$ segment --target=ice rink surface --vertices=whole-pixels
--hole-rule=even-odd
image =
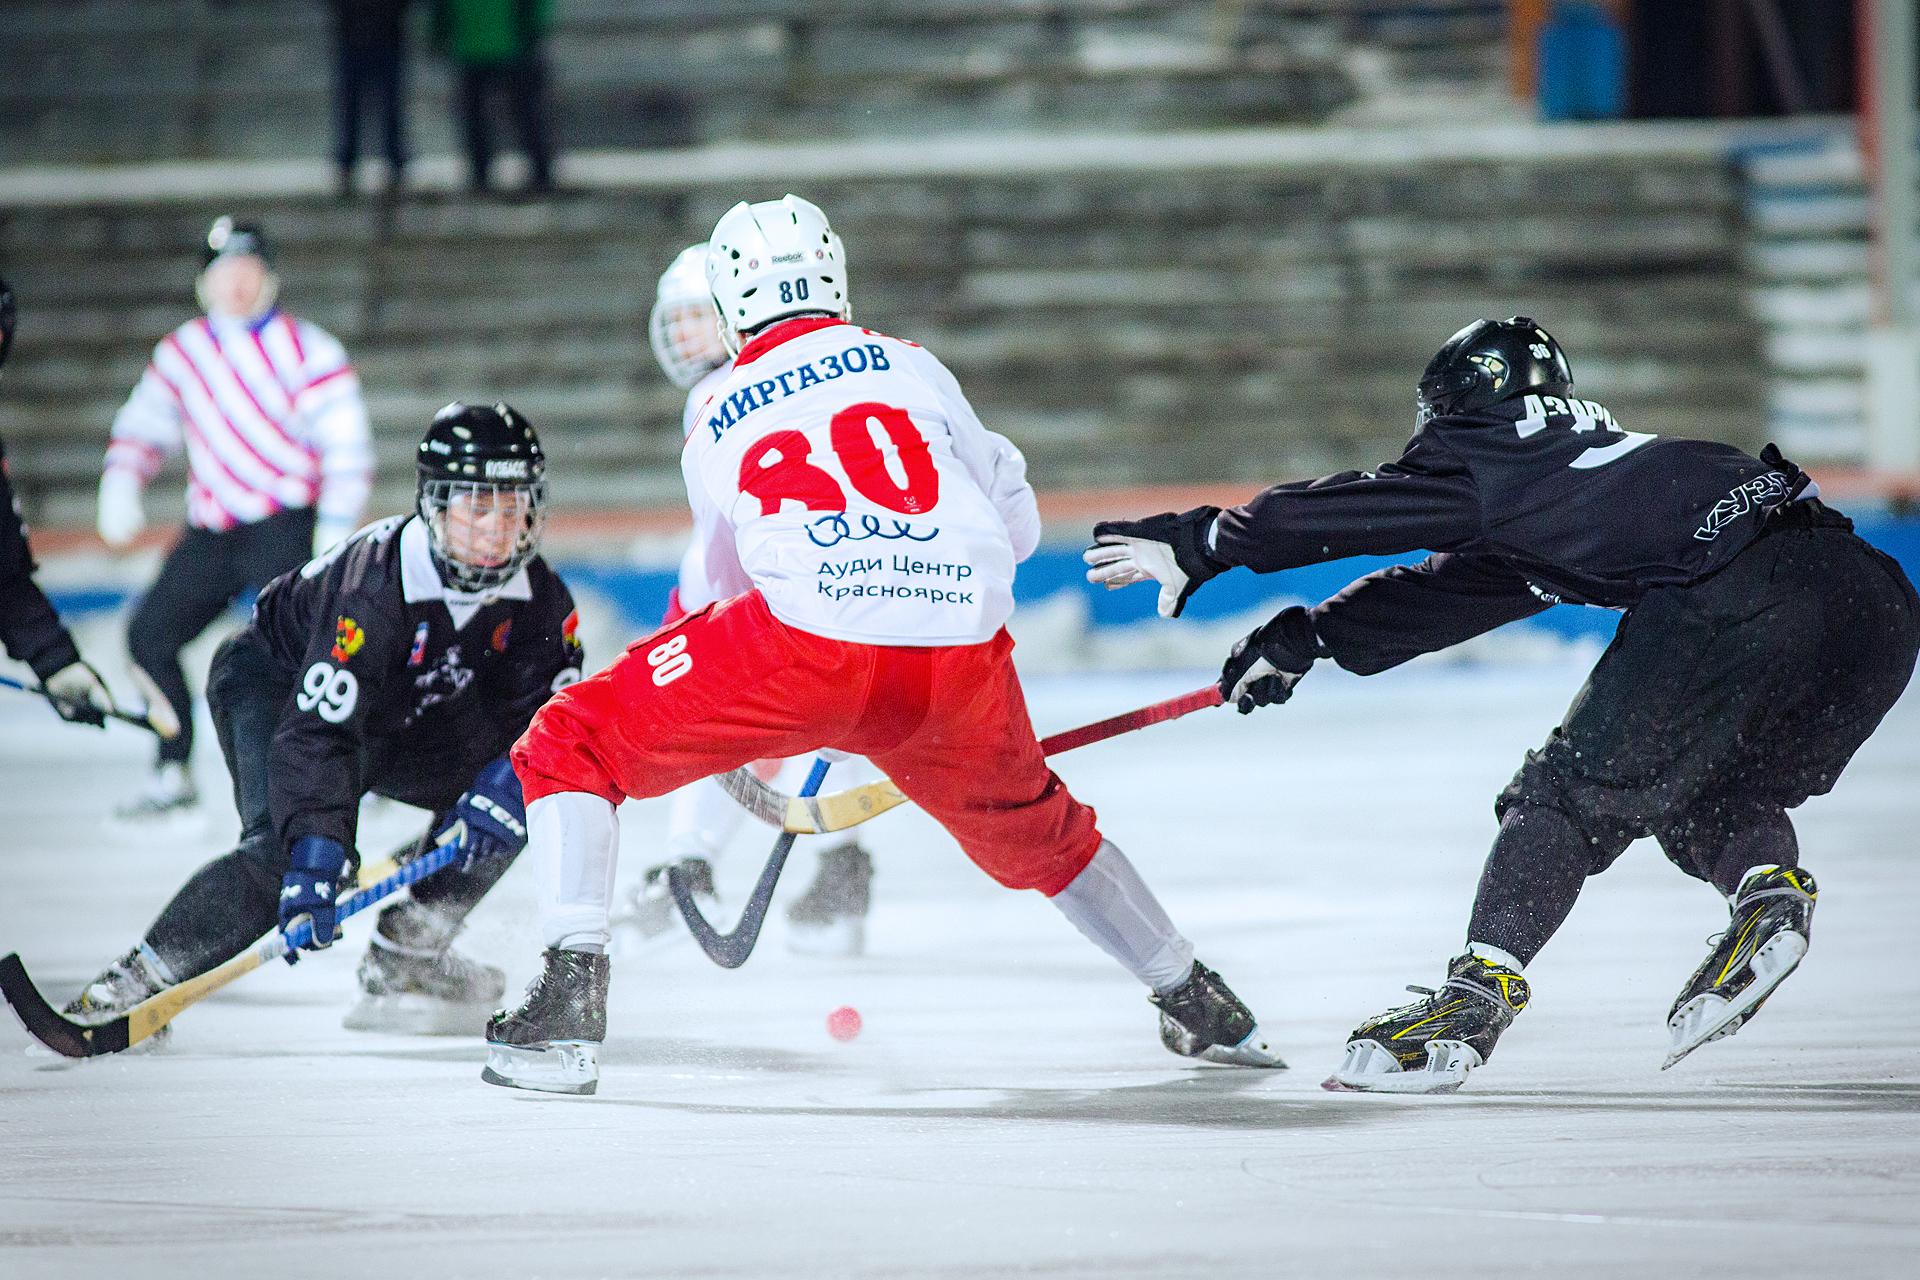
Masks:
[[[1320,1087],[1353,1024],[1443,976],[1494,827],[1490,800],[1578,687],[1584,663],[1416,669],[1365,680],[1318,671],[1290,705],[1246,718],[1214,710],[1062,758],[1060,767],[1294,1066],[1281,1074],[1192,1065],[1161,1050],[1142,991],[1036,896],[998,890],[921,814],[901,810],[865,829],[878,861],[868,957],[830,962],[787,954],[778,917],[744,970],[717,970],[689,942],[617,957],[600,1095],[560,1099],[481,1085],[481,1041],[354,1034],[341,1029],[366,919],[329,955],[252,974],[179,1019],[169,1052],[62,1066],[0,1017],[0,1276],[17,1277],[1171,1276],[1909,1276],[1920,1237],[1920,850],[1920,695],[1910,694],[1835,790],[1798,811],[1805,860],[1823,889],[1811,957],[1746,1031],[1661,1074],[1665,1012],[1726,910],[1643,842],[1591,886],[1566,929],[1530,971],[1535,1001],[1460,1096],[1416,1099],[1326,1094]],[[0,939],[59,1001],[135,940],[165,896],[234,834],[211,734],[199,758],[202,788],[222,799],[204,825],[144,840],[110,832],[100,817],[144,772],[138,735],[70,730],[19,697],[0,700],[6,792]],[[1030,693],[1041,732],[1099,718],[1203,683],[1196,673],[1036,678]],[[528,867],[517,867],[481,910],[462,945],[507,969],[516,993],[537,961]],[[655,859],[665,804],[626,807],[624,880]],[[771,839],[745,831],[721,871],[732,914]],[[392,807],[368,810],[362,848],[379,851],[419,821]],[[866,1030],[848,1045],[827,1037],[825,1015],[840,1004],[859,1008]],[[813,873],[804,847],[789,870],[789,896]]]

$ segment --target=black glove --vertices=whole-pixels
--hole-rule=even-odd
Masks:
[[[1179,514],[1163,513],[1138,520],[1106,521],[1095,524],[1093,545],[1083,553],[1089,582],[1115,589],[1150,579],[1162,584],[1157,609],[1162,616],[1178,618],[1193,591],[1229,566],[1216,559],[1207,547],[1207,535],[1220,508],[1205,505]]]
[[[82,659],[66,665],[45,678],[42,689],[57,714],[68,722],[104,727],[107,711],[114,709],[112,698],[98,672]]]
[[[1330,652],[1317,637],[1307,610],[1296,606],[1287,608],[1237,642],[1222,669],[1219,686],[1223,700],[1234,703],[1242,714],[1250,713],[1255,707],[1284,703],[1317,658],[1330,656]]]

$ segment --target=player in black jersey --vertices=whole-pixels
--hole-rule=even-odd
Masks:
[[[1731,924],[1669,1011],[1670,1065],[1703,1042],[1738,1030],[1805,954],[1816,885],[1801,867],[1788,810],[1829,788],[1908,683],[1920,645],[1920,602],[1897,564],[1852,534],[1852,523],[1820,502],[1811,480],[1770,445],[1757,459],[1727,445],[1623,431],[1603,405],[1577,398],[1565,354],[1530,318],[1472,323],[1438,351],[1419,384],[1417,429],[1401,458],[1378,469],[1271,487],[1245,505],[1102,523],[1087,554],[1090,580],[1113,588],[1151,579],[1160,583],[1160,612],[1175,617],[1195,588],[1236,564],[1264,573],[1354,555],[1433,551],[1424,562],[1372,572],[1314,608],[1287,608],[1238,643],[1221,671],[1221,693],[1244,711],[1285,700],[1318,658],[1370,675],[1566,601],[1625,610],[1619,630],[1561,724],[1527,760],[1495,805],[1502,825],[1482,876],[1462,953],[1438,993],[1362,1024],[1330,1086],[1402,1093],[1452,1091],[1484,1058],[1529,997],[1522,971],[1565,919],[1586,877],[1606,869],[1634,838],[1654,835],[1675,865],[1729,897]]]
[[[476,1033],[505,988],[502,973],[452,953],[453,935],[525,842],[524,804],[505,754],[552,691],[580,677],[574,606],[565,585],[538,555],[545,497],[544,458],[532,427],[509,407],[452,404],[437,414],[419,449],[417,511],[373,524],[303,568],[274,580],[259,596],[250,624],[222,645],[213,664],[208,693],[243,827],[237,848],[202,867],[165,907],[139,944],[100,975],[66,1011],[80,1020],[110,1018],[165,987],[203,973],[246,948],[267,930],[311,916],[316,950],[334,941],[336,889],[354,875],[358,804],[369,791],[432,811],[436,835],[461,822],[466,860],[414,886],[410,901],[384,910],[358,974],[365,997],[347,1019],[352,1027]]]
[[[115,706],[99,674],[82,659],[73,638],[32,576],[35,569],[25,527],[6,467],[4,443],[0,441],[0,646],[10,656],[31,666],[54,710],[65,720],[104,727],[105,713]],[[13,342],[17,310],[11,288],[0,278],[0,366],[4,366]]]

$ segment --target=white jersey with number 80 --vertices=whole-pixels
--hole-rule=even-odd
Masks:
[[[971,644],[991,639],[1011,613],[1014,565],[1032,552],[1041,529],[1023,458],[1014,444],[983,426],[946,368],[921,347],[837,321],[817,320],[784,323],[743,348],[732,372],[693,415],[682,464],[695,513],[707,509],[732,530],[741,564],[778,619],[805,632],[858,643],[909,646]]]

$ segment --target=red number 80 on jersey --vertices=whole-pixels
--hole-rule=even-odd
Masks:
[[[887,510],[906,515],[924,515],[938,504],[940,481],[927,440],[904,409],[876,402],[861,402],[837,412],[829,422],[833,455],[857,493]],[[764,517],[779,513],[784,502],[793,501],[810,511],[846,512],[846,492],[833,473],[812,461],[811,444],[802,432],[790,429],[774,432],[752,444],[742,459],[738,484],[740,491],[758,500]],[[877,426],[895,450],[903,480],[890,471],[873,434]]]

